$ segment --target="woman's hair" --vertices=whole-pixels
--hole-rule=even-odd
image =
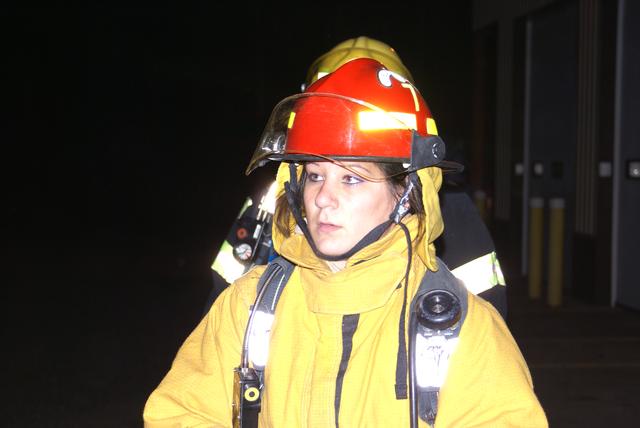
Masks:
[[[375,163],[380,169],[385,177],[387,177],[387,183],[397,200],[401,197],[406,187],[408,179],[408,175],[400,163]],[[274,218],[274,223],[280,233],[287,237],[290,235],[290,224],[292,213],[289,207],[288,201],[285,192],[277,197]],[[419,223],[418,236],[423,236],[425,225],[425,212],[422,203],[421,189],[414,186],[409,196],[410,213],[417,215]],[[300,207],[304,216],[303,190],[296,195],[295,203]],[[303,189],[306,181],[306,172],[303,170],[300,180],[300,188]]]

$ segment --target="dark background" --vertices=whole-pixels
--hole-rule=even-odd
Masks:
[[[311,62],[342,40],[363,35],[384,41],[397,50],[436,117],[438,127],[450,150],[462,158],[470,134],[472,34],[470,2],[358,2],[347,5],[315,4],[281,4],[201,1],[148,4],[105,2],[76,7],[60,5],[3,6],[1,23],[3,90],[1,235],[3,322],[2,401],[8,426],[140,426],[143,402],[163,376],[182,341],[198,321],[211,285],[210,264],[244,199],[270,179],[273,169],[269,167],[247,178],[243,173],[272,107],[283,97],[298,92]]]

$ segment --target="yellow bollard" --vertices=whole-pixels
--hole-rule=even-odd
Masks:
[[[561,198],[552,198],[549,204],[550,211],[549,216],[549,236],[548,269],[548,287],[547,302],[549,306],[556,307],[562,305],[563,283],[563,255],[564,233],[564,219],[565,201]]]
[[[482,190],[479,189],[474,192],[474,200],[476,207],[477,208],[481,218],[486,224],[486,193]]]
[[[528,263],[529,297],[532,299],[538,299],[541,297],[542,285],[542,261],[543,239],[544,236],[543,229],[544,199],[539,197],[532,197],[529,202],[530,211],[529,218],[529,254]]]

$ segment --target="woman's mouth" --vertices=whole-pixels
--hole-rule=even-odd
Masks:
[[[319,233],[330,233],[340,229],[340,226],[331,223],[319,222],[317,228]]]

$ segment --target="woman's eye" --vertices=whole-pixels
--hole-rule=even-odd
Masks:
[[[361,178],[354,175],[348,175],[344,177],[343,181],[347,184],[358,184],[362,182],[363,181]]]
[[[322,177],[318,174],[314,173],[308,173],[307,176],[308,180],[312,181],[313,182],[317,182],[322,181]]]

